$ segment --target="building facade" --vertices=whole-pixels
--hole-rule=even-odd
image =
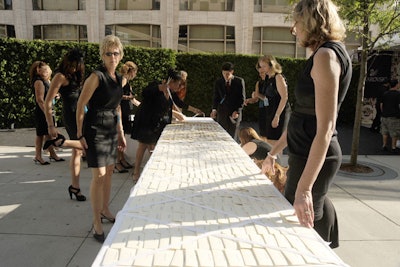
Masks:
[[[45,0],[0,0],[0,37],[12,37],[28,40],[38,39],[86,42],[100,42],[105,35],[114,34],[120,37],[124,44],[128,44],[148,47],[167,48],[185,52],[217,52],[247,54],[271,54],[276,56],[295,57],[307,57],[307,51],[296,44],[296,38],[289,32],[292,24],[289,18],[291,7],[288,0],[171,0]],[[356,42],[347,41],[347,47],[350,52],[360,45]]]

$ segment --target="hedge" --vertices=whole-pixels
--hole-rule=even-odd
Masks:
[[[35,106],[33,90],[29,82],[29,68],[34,61],[39,60],[47,62],[54,72],[64,54],[73,47],[77,47],[85,51],[85,59],[86,77],[101,64],[98,44],[90,43],[58,42],[37,40],[27,41],[8,38],[0,38],[0,118],[0,128],[5,129],[10,127],[13,122],[15,128],[34,127],[34,110]],[[123,62],[130,60],[136,63],[139,68],[137,76],[131,84],[138,99],[141,99],[141,91],[150,81],[163,79],[169,68],[175,68],[184,70],[188,72],[188,93],[185,101],[191,105],[200,108],[209,116],[211,109],[214,81],[221,76],[221,66],[223,62],[230,61],[235,64],[235,74],[245,79],[247,97],[250,97],[258,77],[255,65],[259,56],[255,55],[222,54],[208,53],[178,53],[169,49],[156,49],[131,46],[125,46]],[[277,58],[283,68],[283,72],[288,81],[289,99],[291,105],[295,103],[293,92],[297,79],[297,75],[305,61],[305,59]],[[347,97],[342,106],[341,114],[354,114],[356,85],[358,75],[353,75],[353,81]],[[258,114],[257,105],[250,105],[244,108],[243,119],[247,121],[257,121]],[[338,119],[342,122],[351,123],[354,116],[344,116],[340,115]],[[61,123],[60,114],[60,100],[56,105],[57,122]]]

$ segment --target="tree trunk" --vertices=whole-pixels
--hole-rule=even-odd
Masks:
[[[367,59],[368,55],[367,42],[367,38],[369,34],[369,20],[368,15],[364,15],[364,20],[362,41],[362,45],[360,65],[360,75],[357,88],[357,94],[356,109],[354,123],[352,141],[351,154],[350,165],[357,166],[357,160],[359,148],[360,135],[360,131],[362,116],[362,108],[363,100],[364,96],[365,82],[367,75],[367,64],[368,60]]]

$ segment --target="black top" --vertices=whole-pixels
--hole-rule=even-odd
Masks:
[[[250,155],[249,156],[254,159],[261,160],[265,159],[267,157],[267,153],[271,150],[271,146],[267,143],[261,140],[255,139],[254,139],[250,141],[253,142],[257,145],[256,151],[252,154]]]
[[[315,115],[315,89],[313,80],[311,76],[311,70],[313,66],[313,59],[316,52],[308,59],[304,68],[300,73],[294,93],[295,93],[296,100],[295,109],[294,107],[295,112],[302,113],[310,115]],[[350,83],[352,74],[352,66],[351,61],[343,44],[339,42],[325,42],[321,47],[329,48],[333,50],[336,54],[339,60],[341,67],[340,81],[339,85],[338,102],[338,112],[343,101]]]
[[[394,90],[389,90],[384,93],[382,100],[382,117],[393,117],[400,118],[400,106],[399,108],[400,102],[400,91]]]

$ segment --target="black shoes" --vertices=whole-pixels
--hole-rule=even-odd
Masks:
[[[102,234],[97,234],[95,230],[93,228],[93,236],[95,239],[97,241],[101,243],[104,243],[105,239],[104,231]]]
[[[130,172],[126,169],[125,169],[121,163],[116,163],[114,167],[114,172],[123,173],[125,173]],[[117,167],[118,166],[120,167]]]
[[[65,159],[63,158],[57,158],[50,156],[49,157],[50,161],[61,162],[65,161]]]
[[[122,167],[126,169],[130,169],[133,168],[133,165],[129,164],[126,160],[124,161],[120,160],[122,161],[119,161],[119,163]]]
[[[85,201],[86,199],[85,195],[79,194],[81,190],[78,188],[74,188],[71,184],[68,189],[69,195],[70,195],[70,199],[72,199],[72,195],[74,194],[77,201]]]
[[[111,223],[115,223],[115,218],[105,216],[105,215],[101,213],[100,216],[101,214],[101,223],[103,223],[103,220],[106,220],[110,222]]]
[[[43,161],[41,161],[36,158],[35,158],[32,160],[36,163],[35,164],[45,165],[49,165],[50,163],[46,161],[41,160]]]
[[[65,137],[63,135],[59,134],[58,134],[56,138],[51,140],[47,140],[44,144],[43,146],[43,150],[47,150],[50,146],[61,147],[65,141]]]

